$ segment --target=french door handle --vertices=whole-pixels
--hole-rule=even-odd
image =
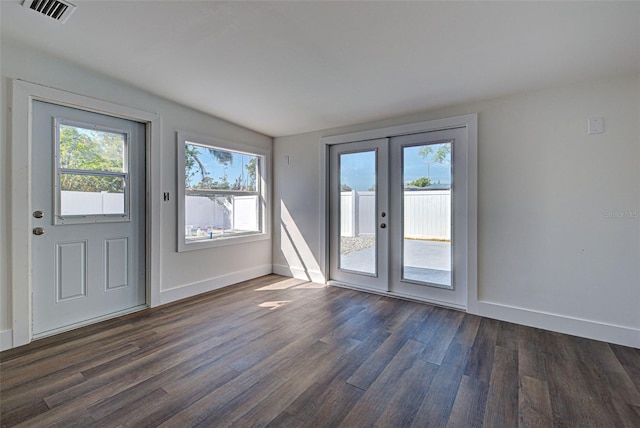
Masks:
[[[386,224],[385,223],[381,223],[380,226],[380,228],[384,229],[385,227],[386,229]]]

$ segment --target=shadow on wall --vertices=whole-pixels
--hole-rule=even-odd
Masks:
[[[318,283],[325,283],[325,279],[322,273],[319,265],[313,254],[283,201],[281,201],[281,219],[280,223],[281,231],[281,250],[284,255],[288,265],[294,278],[307,280]]]

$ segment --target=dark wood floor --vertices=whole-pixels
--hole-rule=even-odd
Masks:
[[[640,350],[514,325],[445,309],[338,288],[329,288],[271,275],[212,293],[94,325],[1,353],[1,426],[119,427],[262,426],[287,427],[403,427],[407,426],[494,427],[536,427],[559,426],[592,427],[640,427]]]

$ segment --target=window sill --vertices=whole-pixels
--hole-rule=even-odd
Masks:
[[[198,240],[190,242],[184,242],[184,237],[179,237],[178,252],[182,252],[227,246],[267,240],[271,238],[268,233],[253,234],[237,236],[230,236],[226,238],[206,239]]]

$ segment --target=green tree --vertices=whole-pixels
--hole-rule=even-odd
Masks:
[[[448,156],[451,152],[451,143],[442,143],[437,145],[438,147],[435,153],[432,145],[428,145],[422,146],[418,153],[424,160],[427,166],[427,178],[431,177],[429,169],[430,164],[435,163],[443,164]]]
[[[354,190],[346,183],[341,185],[341,191],[346,192]]]
[[[217,160],[218,163],[226,168],[229,165],[233,164],[233,153],[226,151],[217,150],[212,148],[206,148],[189,144],[185,144],[185,175],[187,186],[198,174],[200,177],[200,181],[190,187],[197,189],[230,189],[231,185],[229,184],[226,172],[220,177],[218,181],[211,179],[209,171],[207,171],[201,158],[202,155],[207,153]]]
[[[257,164],[258,158],[256,157],[252,157],[248,164],[244,166],[247,171],[248,177],[247,175],[245,187],[247,191],[255,191],[257,190],[256,186],[257,182],[257,168],[258,162]]]
[[[85,171],[108,172],[124,172],[124,149],[125,143],[123,134],[101,131],[87,130],[71,126],[60,125],[59,162],[61,169],[72,169]],[[62,190],[67,191],[99,192],[104,191],[111,193],[124,193],[123,181],[120,177],[64,173],[60,177]]]
[[[432,183],[429,177],[422,177],[407,183],[411,185],[418,187],[423,188],[430,186]]]

